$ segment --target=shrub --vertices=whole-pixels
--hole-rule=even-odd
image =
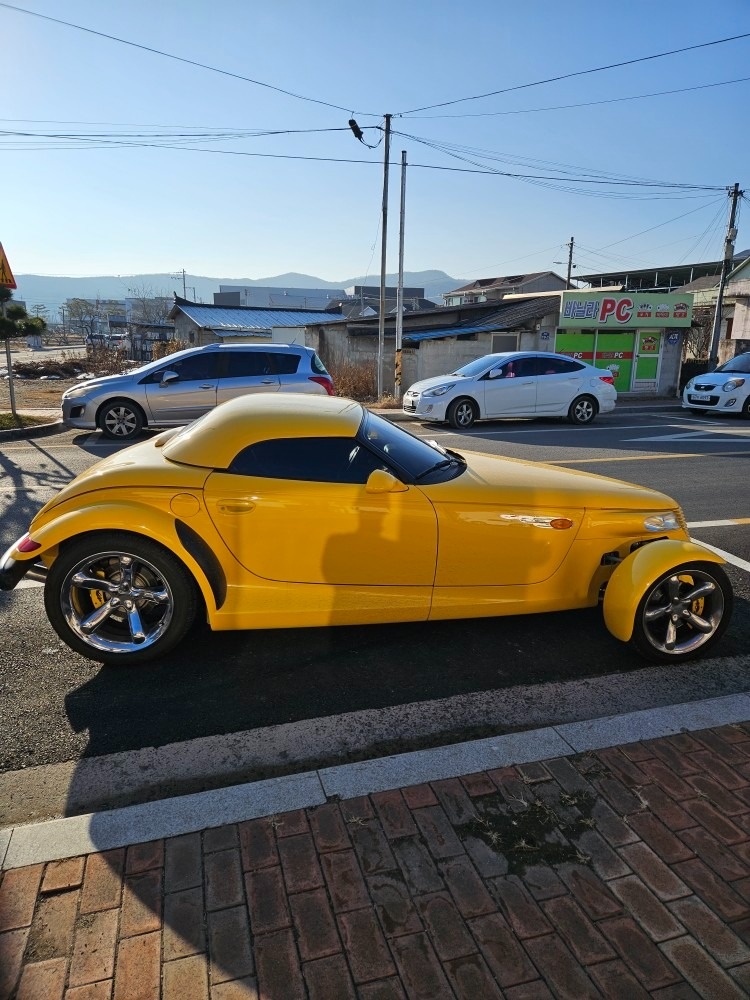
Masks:
[[[371,402],[377,399],[377,385],[376,364],[372,362],[345,362],[328,368],[334,382],[336,395],[355,399],[361,402]]]

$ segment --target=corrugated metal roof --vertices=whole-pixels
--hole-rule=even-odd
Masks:
[[[204,305],[179,305],[180,310],[200,327],[237,333],[270,330],[274,327],[295,327],[324,322],[328,323],[341,317],[320,311],[274,309],[251,309],[219,307]]]
[[[403,339],[414,342],[445,337],[482,332],[486,333],[512,329],[526,322],[540,318],[548,313],[556,311],[550,304],[548,299],[532,299],[522,302],[514,303],[499,310],[480,324],[472,323],[460,324],[440,329],[409,332],[404,330]]]

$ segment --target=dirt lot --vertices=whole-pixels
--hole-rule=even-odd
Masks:
[[[17,409],[59,408],[62,394],[66,389],[77,383],[75,379],[46,380],[30,379],[22,379],[15,377],[14,382],[16,405]],[[7,379],[0,379],[0,411],[10,411],[10,400]]]

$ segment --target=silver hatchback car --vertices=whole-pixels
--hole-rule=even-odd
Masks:
[[[334,395],[333,380],[314,350],[300,345],[213,344],[180,351],[121,375],[107,376],[84,381],[65,392],[62,398],[63,421],[69,427],[87,430],[100,429],[105,436],[119,440],[129,440],[137,436],[144,427],[171,427],[189,423],[222,402],[247,393],[285,391]]]

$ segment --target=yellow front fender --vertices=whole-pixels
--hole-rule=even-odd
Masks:
[[[725,560],[711,551],[696,543],[672,539],[662,539],[640,547],[621,562],[614,571],[605,590],[603,606],[604,621],[609,631],[618,639],[628,643],[632,636],[637,607],[648,587],[664,574],[681,565],[698,562],[724,564]]]
[[[30,533],[34,541],[42,546],[29,555],[12,553],[14,558],[39,559],[49,566],[57,556],[59,546],[67,540],[96,531],[126,531],[146,537],[161,544],[181,559],[191,573],[203,594],[208,610],[220,602],[217,597],[215,580],[213,589],[207,576],[206,569],[187,549],[177,530],[175,515],[149,505],[132,502],[122,504],[105,502],[80,509],[69,509],[58,516],[46,519],[38,526],[32,523]]]

